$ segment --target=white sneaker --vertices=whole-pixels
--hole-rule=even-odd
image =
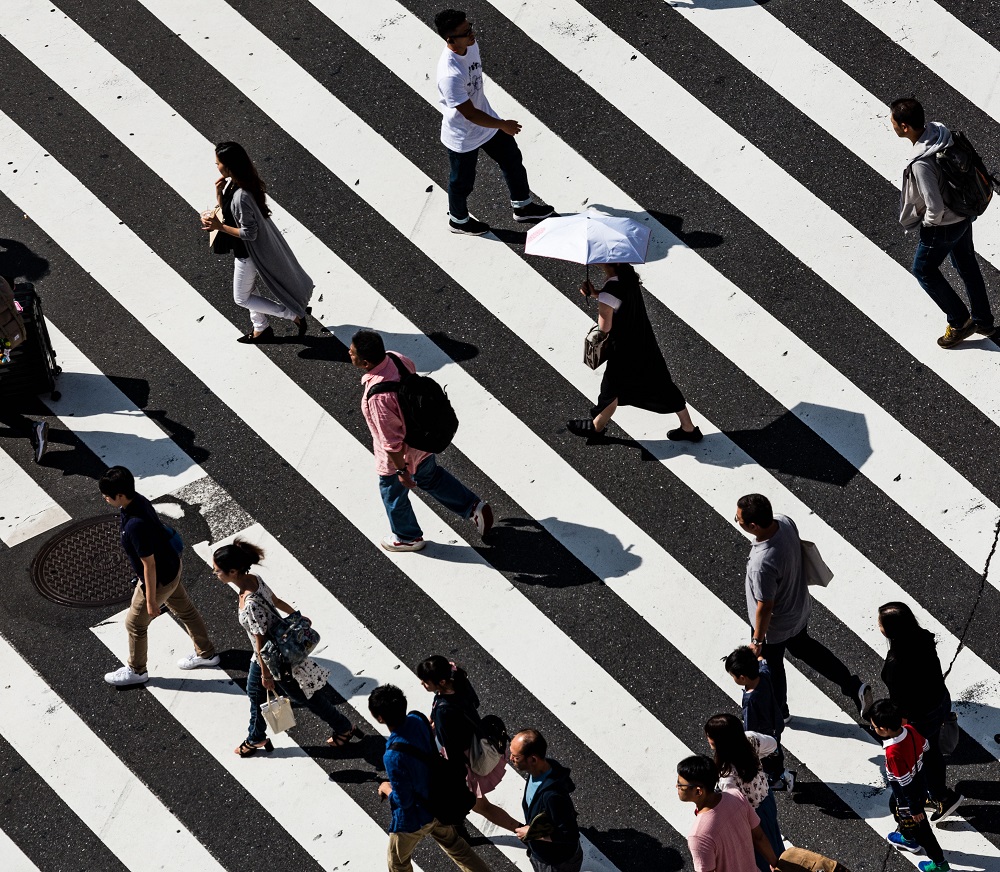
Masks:
[[[195,652],[184,657],[177,661],[177,665],[180,669],[189,670],[201,667],[213,667],[219,665],[221,657],[217,654],[207,658],[201,657]]]
[[[145,684],[148,680],[148,672],[137,673],[130,666],[126,665],[115,671],[105,674],[104,679],[108,684],[118,687],[122,687],[141,684]]]
[[[474,508],[470,517],[480,535],[483,536],[491,530],[494,520],[492,509],[489,503],[483,500],[479,500]]]
[[[380,543],[382,548],[390,552],[401,552],[420,551],[425,547],[426,543],[424,539],[420,538],[410,541],[397,539],[394,535],[390,535],[383,538]]]

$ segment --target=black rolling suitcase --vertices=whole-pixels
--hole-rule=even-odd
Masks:
[[[18,396],[49,393],[52,399],[59,399],[59,393],[55,389],[56,376],[62,371],[56,362],[56,357],[48,333],[40,299],[31,283],[19,283],[14,286],[14,297],[22,309],[21,314],[25,329],[24,342],[11,350],[9,362],[0,366],[0,399],[4,400]]]

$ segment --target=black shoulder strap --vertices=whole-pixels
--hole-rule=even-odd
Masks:
[[[385,380],[371,387],[366,394],[366,400],[371,398],[374,395],[390,392],[398,393],[401,385],[411,374],[405,367],[397,356],[390,352],[386,354],[393,362],[397,370],[399,376],[399,380]]]

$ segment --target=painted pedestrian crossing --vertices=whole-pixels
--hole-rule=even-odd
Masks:
[[[122,307],[129,318],[122,327],[158,338],[167,369],[153,377],[203,386],[307,484],[309,502],[332,508],[351,546],[407,582],[445,624],[469,634],[496,674],[523,687],[560,729],[608,768],[609,797],[633,797],[669,827],[668,843],[682,856],[689,811],[673,798],[672,760],[699,749],[696,734],[707,709],[686,725],[660,703],[651,706],[583,643],[581,626],[562,627],[544,596],[511,578],[496,554],[467,547],[470,532],[418,505],[420,522],[434,543],[420,558],[373,553],[386,525],[372,483],[370,454],[356,427],[340,423],[351,402],[332,404],[298,373],[282,373],[280,354],[250,351],[233,371],[231,351],[206,337],[229,335],[227,318],[173,257],[174,243],[140,235],[61,162],[60,147],[26,133],[20,111],[0,116],[0,138],[16,172],[0,169],[0,191],[103,287],[94,308]],[[620,619],[639,618],[655,650],[680,659],[696,680],[691,694],[729,708],[737,690],[718,664],[720,640],[744,638],[741,600],[720,595],[717,582],[673,555],[674,539],[620,505],[606,478],[562,460],[550,426],[507,407],[511,400],[446,353],[399,298],[342,258],[326,232],[311,233],[296,217],[302,201],[280,197],[273,216],[310,273],[322,277],[316,297],[343,295],[324,320],[335,338],[346,344],[355,326],[372,325],[395,337],[394,346],[445,382],[462,418],[456,461],[482,471],[489,489],[510,499],[590,580],[602,579],[612,599],[601,602]],[[396,142],[365,121],[241,15],[255,4],[144,2],[140,5],[256,104],[274,126],[303,145],[348,193],[370,204],[406,248],[398,254],[410,262],[430,261],[464,291],[459,305],[490,313],[530,349],[547,349],[539,380],[581,404],[596,393],[599,376],[578,366],[577,347],[590,318],[552,287],[551,272],[505,247],[443,234],[444,195],[408,142]],[[654,259],[642,272],[652,294],[857,469],[967,567],[982,573],[996,540],[998,493],[990,479],[967,477],[927,445],[654,218]],[[693,408],[707,438],[701,447],[680,450],[663,442],[662,421],[625,409],[614,420],[658,462],[646,476],[698,499],[695,515],[728,522],[736,495],[760,489],[819,542],[841,579],[864,579],[864,589],[831,588],[816,595],[847,635],[846,649],[870,663],[885,649],[873,619],[879,603],[902,597],[938,635],[943,663],[957,655],[949,678],[967,736],[991,757],[981,777],[996,778],[995,713],[1000,707],[999,657],[982,639],[966,640],[960,615],[941,615],[926,587],[908,585],[855,533],[817,515],[807,490],[771,471]],[[17,0],[18,12],[0,34],[164,183],[153,198],[179,198],[190,211],[203,207],[211,180],[210,139],[111,52],[50,5]],[[890,824],[871,745],[852,717],[804,674],[789,668],[790,696],[803,713],[785,735],[790,752],[867,824],[851,829],[850,843],[874,848]],[[105,463],[139,447],[150,475],[166,470],[155,497],[201,481],[206,473],[77,349],[56,308],[57,342],[75,350],[69,378],[85,378],[75,406],[53,408],[62,426]],[[351,793],[326,783],[306,751],[289,746],[309,788],[273,816],[307,856],[327,869],[347,859],[380,868],[385,824]],[[245,717],[245,697],[217,673],[166,673],[164,686],[149,691],[217,759],[237,793],[276,793],[291,769],[258,783],[231,753],[228,723]],[[587,199],[649,217],[640,204],[491,81],[493,104],[523,121],[534,190],[556,205]],[[380,64],[394,52],[391,73],[432,104],[435,96],[425,72],[440,48],[435,36],[407,8],[382,0],[357,8],[315,0],[311,4],[358,46],[382,25]],[[408,664],[374,637],[273,537],[283,575],[309,577],[317,614],[337,614],[352,628],[330,659],[350,669],[336,688],[363,719],[368,711],[350,676],[376,662],[417,700],[420,684],[399,674]],[[972,818],[942,831],[942,842],[958,868],[1000,868],[996,838]],[[965,395],[993,363],[955,354],[942,369],[931,350],[915,352]],[[588,869],[644,868],[634,851],[601,838],[599,824],[588,842]],[[20,500],[30,507],[56,499],[4,453],[12,479],[31,483]],[[257,59],[250,69],[205,36],[227,31]],[[324,813],[355,824],[351,839],[314,837]],[[497,861],[527,868],[522,850],[494,833]],[[751,348],[726,331],[737,315],[742,328],[768,338],[764,348]],[[907,315],[912,343],[934,335],[931,319]],[[923,300],[894,263],[895,299]],[[114,621],[93,630],[114,651],[125,641]],[[166,663],[180,629],[151,637]],[[519,802],[518,783],[510,772],[501,791],[514,810]],[[666,289],[696,285],[710,296],[684,300]],[[281,420],[259,404],[260,396],[282,397]],[[586,23],[583,7],[564,3],[555,13]],[[667,765],[655,770],[634,748],[652,749]],[[792,250],[818,275],[801,236]],[[25,549],[32,530],[15,526],[10,536]],[[528,16],[518,13],[516,24],[542,43]],[[59,203],[74,202],[74,222],[62,222]],[[180,681],[210,684],[214,692],[190,693]],[[791,804],[781,821],[791,833],[798,825]],[[548,675],[524,668],[524,660],[549,664]],[[616,550],[591,532],[596,517]],[[608,712],[623,717],[609,736]],[[878,248],[853,228],[860,247]]]

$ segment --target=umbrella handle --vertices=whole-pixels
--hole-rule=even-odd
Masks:
[[[589,284],[590,279],[589,278],[589,262],[585,265],[586,267],[586,280]],[[585,308],[589,310],[590,304],[590,295],[588,294],[586,298]]]

